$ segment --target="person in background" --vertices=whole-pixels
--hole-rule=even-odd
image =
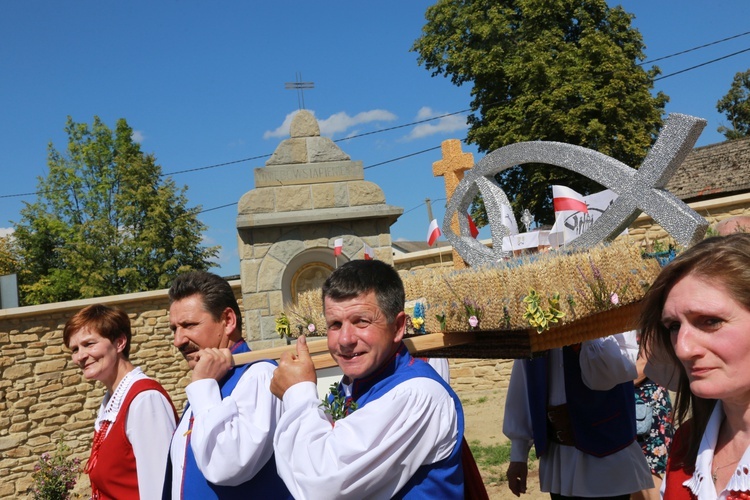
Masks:
[[[640,324],[642,345],[649,361],[645,371],[652,379],[676,392],[675,407],[675,422],[678,427],[671,448],[662,490],[664,499],[737,499],[750,497],[750,347],[750,233],[733,233],[726,236],[708,238],[682,253],[664,267],[644,298]]]
[[[91,452],[85,470],[90,478],[93,499],[115,498],[120,499],[161,499],[169,443],[176,424],[176,414],[169,396],[159,383],[149,378],[129,361],[131,337],[131,325],[127,314],[121,310],[98,304],[85,307],[67,321],[63,331],[64,344],[71,350],[73,362],[80,367],[86,379],[99,381],[105,386],[106,392],[98,412]]]
[[[516,496],[526,492],[528,454],[533,444],[540,461],[539,472],[540,490],[550,493],[551,498],[609,498],[628,499],[632,493],[653,487],[650,471],[636,436],[634,390],[633,380],[637,374],[635,364],[638,351],[635,332],[630,331],[551,350],[533,360],[514,360],[506,401],[503,432],[511,441],[511,460],[507,473],[509,489]]]
[[[638,440],[649,465],[654,483],[654,488],[640,491],[631,495],[631,500],[657,500],[661,497],[659,492],[666,467],[668,454],[674,431],[671,400],[668,390],[645,376],[644,369],[647,361],[644,353],[640,351],[636,364],[638,376],[634,381],[636,402],[636,413]]]
[[[743,233],[750,232],[750,216],[735,216],[721,221],[716,224],[715,229],[718,235],[724,236],[738,232]]]
[[[355,260],[342,265],[329,276],[322,289],[329,351],[345,374],[336,393],[331,395],[325,408],[320,408],[316,390],[316,373],[303,335],[297,340],[297,354],[285,353],[281,358],[271,384],[272,392],[284,401],[285,409],[274,438],[278,471],[296,499],[368,498],[419,498],[464,499],[464,474],[461,459],[463,436],[463,411],[457,396],[443,379],[428,364],[412,358],[402,341],[405,329],[404,288],[398,273],[389,265],[377,260]]]
[[[170,308],[169,319],[175,345],[186,360],[192,372],[191,381],[185,388],[188,402],[171,443],[169,465],[164,495],[173,499],[250,498],[290,498],[287,489],[277,474],[273,453],[273,436],[283,406],[268,390],[276,362],[265,360],[242,366],[234,366],[231,354],[250,351],[242,335],[240,310],[233,292],[226,279],[201,270],[180,275],[174,280],[169,291]]]

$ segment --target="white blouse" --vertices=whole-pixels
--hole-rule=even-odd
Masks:
[[[701,440],[697,457],[695,470],[693,476],[682,484],[688,487],[699,500],[725,500],[730,491],[750,491],[750,448],[746,449],[726,487],[717,496],[715,484],[712,479],[712,472],[714,452],[717,443],[719,431],[724,417],[722,401],[717,401]],[[665,480],[663,486],[667,485]]]

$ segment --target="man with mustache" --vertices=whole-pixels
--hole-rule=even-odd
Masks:
[[[169,290],[170,312],[170,328],[174,334],[174,344],[183,355],[192,371],[191,383],[186,387],[187,405],[172,440],[164,497],[177,499],[237,498],[241,497],[290,498],[285,486],[276,473],[272,439],[283,406],[268,390],[276,363],[266,360],[239,367],[233,367],[232,354],[250,350],[242,336],[240,311],[232,289],[226,280],[209,272],[195,271],[177,276]]]
[[[464,425],[461,405],[456,395],[431,366],[411,356],[402,341],[405,323],[403,282],[391,266],[376,260],[357,260],[346,263],[334,271],[322,288],[329,351],[345,375],[329,402],[329,412],[339,418],[335,420],[320,407],[316,389],[316,373],[303,336],[298,339],[296,355],[284,353],[271,383],[271,391],[284,401],[285,409],[276,430],[274,442],[278,472],[296,499],[369,498],[423,498],[464,499],[464,473],[461,462],[461,447]]]

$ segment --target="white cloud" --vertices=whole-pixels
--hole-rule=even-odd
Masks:
[[[143,132],[138,130],[134,130],[131,136],[131,139],[135,142],[140,144],[143,143],[146,137],[144,133]]]
[[[416,125],[407,136],[401,140],[409,141],[437,134],[447,134],[468,129],[468,124],[465,116],[458,114],[443,117],[431,122]],[[418,112],[415,120],[420,121],[439,116],[444,113],[434,111],[428,107],[422,107]]]
[[[372,110],[359,113],[352,117],[344,112],[337,113],[324,120],[319,120],[319,123],[322,135],[333,135],[337,133],[344,132],[353,127],[363,124],[382,121],[393,121],[398,117],[391,112],[384,110]]]
[[[5,237],[14,233],[14,228],[0,228],[0,237]]]
[[[318,120],[321,133],[324,136],[332,136],[338,133],[349,132],[346,136],[350,136],[354,133],[349,130],[360,125],[374,122],[391,121],[398,119],[396,115],[386,110],[377,109],[358,113],[354,116],[350,116],[345,112],[336,113],[325,119]],[[292,119],[297,112],[296,111],[287,115],[281,125],[275,129],[264,132],[263,139],[284,137],[288,137]],[[314,110],[309,112],[314,114]]]
[[[289,135],[290,131],[290,127],[293,116],[298,112],[294,110],[294,112],[287,114],[283,122],[280,126],[273,130],[264,132],[263,137],[265,139],[284,137]]]

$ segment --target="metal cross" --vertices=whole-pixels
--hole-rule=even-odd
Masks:
[[[301,79],[301,73],[297,72],[295,75],[295,82],[285,82],[285,89],[297,90],[298,100],[298,105],[299,109],[305,109],[304,96],[304,89],[314,89],[314,82],[303,82]]]

